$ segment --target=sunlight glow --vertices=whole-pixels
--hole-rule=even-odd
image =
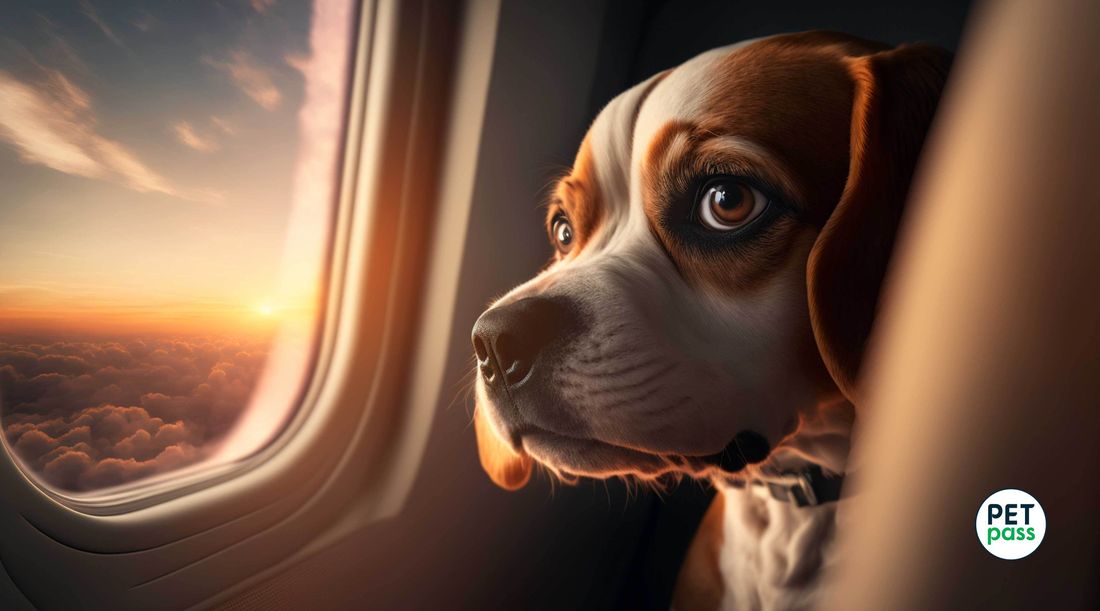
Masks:
[[[30,473],[52,488],[78,494],[241,459],[271,441],[289,421],[311,376],[342,145],[356,5],[349,0],[298,2],[251,1],[252,10],[228,10],[216,3],[153,3],[133,14],[122,7],[86,28],[88,2],[14,5],[0,20],[0,41],[21,52],[0,54],[0,176],[4,176],[5,204],[0,205],[0,412],[0,438]]]

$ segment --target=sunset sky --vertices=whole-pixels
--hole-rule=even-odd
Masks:
[[[309,377],[324,260],[334,208],[354,16],[350,0],[249,0],[142,2],[70,0],[0,4],[0,411],[3,443],[45,484],[71,492],[96,491],[203,464],[236,460],[263,446],[283,429]]]
[[[289,292],[280,276],[291,208],[310,46],[311,5],[305,2],[258,0],[132,2],[95,0],[64,2],[7,2],[0,9],[0,228],[0,332],[56,328],[71,331],[83,326],[90,330],[250,328],[309,306],[318,270],[297,277]],[[322,246],[314,240],[298,247],[317,251]]]

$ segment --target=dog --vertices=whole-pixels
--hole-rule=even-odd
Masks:
[[[477,319],[472,336],[478,366],[474,420],[481,464],[495,483],[508,490],[524,486],[537,463],[564,481],[621,476],[646,480],[683,476],[710,480],[718,491],[683,561],[673,601],[674,609],[799,609],[819,604],[823,578],[836,559],[833,538],[860,396],[860,370],[915,165],[943,88],[952,55],[926,45],[888,46],[843,34],[818,31],[767,37],[709,51],[621,93],[600,112],[581,144],[571,172],[552,189],[545,222],[554,256],[542,272],[497,300]]]

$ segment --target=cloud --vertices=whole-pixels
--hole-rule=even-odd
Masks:
[[[36,91],[13,78],[0,70],[0,126],[3,130],[3,137],[17,149],[24,161],[41,164],[62,172],[88,177],[100,178],[108,171],[89,154],[92,147],[76,141],[92,136],[95,145],[95,135],[85,126],[76,121],[77,108],[67,106],[64,99],[50,98],[45,91]],[[66,127],[74,128],[71,133],[66,133]]]
[[[131,23],[133,27],[143,33],[150,31],[153,27],[159,23],[159,20],[148,11],[143,9]]]
[[[171,185],[166,179],[150,168],[125,146],[98,133],[90,96],[63,74],[55,70],[44,69],[44,79],[32,87],[0,69],[0,141],[5,141],[15,149],[24,162],[42,165],[64,173],[116,183],[142,193],[155,192],[191,200],[211,199],[212,195],[195,192],[185,192]]]
[[[211,124],[224,134],[228,136],[235,136],[238,132],[236,125],[223,117],[213,116],[210,119]]]
[[[266,361],[266,343],[220,338],[161,338],[124,341],[32,342],[0,343],[0,404],[4,438],[24,464],[46,482],[63,490],[81,491],[117,485],[198,462],[211,453],[236,422],[247,404]]]
[[[39,33],[40,45],[38,49],[38,54],[46,56],[52,65],[65,65],[69,70],[88,75],[90,71],[85,61],[60,32],[57,25],[42,13],[35,13],[36,23]],[[20,49],[28,56],[32,56],[31,52],[25,49]],[[31,63],[38,65],[37,60],[31,57]],[[8,44],[15,43],[10,38]]]
[[[275,4],[275,0],[250,0],[251,7],[258,13],[264,14]]]
[[[179,121],[172,125],[172,129],[179,141],[186,146],[197,151],[207,153],[214,152],[220,148],[218,143],[212,138],[202,136],[196,132],[193,126],[188,121]]]
[[[207,64],[227,74],[239,89],[264,109],[271,111],[279,106],[282,96],[268,72],[256,64],[254,59],[246,52],[242,50],[233,51],[227,60],[221,60],[207,56],[202,59]]]
[[[113,43],[123,49],[127,49],[125,44],[114,32],[109,25],[105,22],[96,9],[89,0],[80,0],[79,3],[81,8],[81,12]]]
[[[79,88],[61,73],[55,70],[47,70],[43,89],[59,102],[60,107],[67,109],[74,114],[91,109],[91,100],[87,93]]]

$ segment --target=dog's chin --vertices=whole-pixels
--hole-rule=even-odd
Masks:
[[[539,430],[523,435],[522,444],[525,451],[534,459],[560,475],[570,478],[578,476],[600,478],[619,476],[633,476],[645,479],[653,479],[669,473],[680,473],[698,476],[703,475],[709,467],[698,457],[651,453],[643,450],[616,445],[593,439],[576,438]]]

